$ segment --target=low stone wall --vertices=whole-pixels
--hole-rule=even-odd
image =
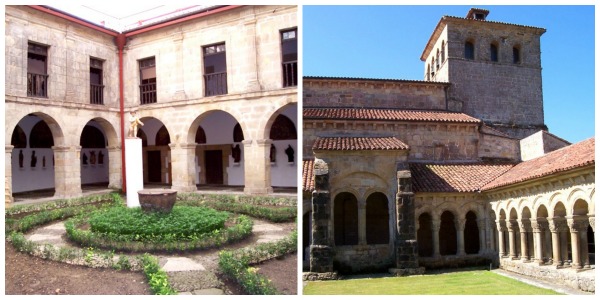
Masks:
[[[458,255],[442,256],[437,258],[429,257],[419,257],[419,266],[424,267],[429,270],[431,269],[454,268],[468,267],[475,266],[482,266],[482,268],[489,268],[491,263],[493,268],[498,266],[491,255],[476,255]]]
[[[547,265],[539,266],[533,263],[524,263],[520,261],[503,258],[500,262],[500,268],[505,270],[524,275],[534,278],[550,282],[567,286],[587,292],[595,292],[595,282],[594,269],[577,270],[570,268],[561,268],[557,269],[555,266]]]
[[[334,270],[344,274],[355,273],[380,272],[387,272],[387,269],[394,266],[393,255],[390,245],[358,245],[354,246],[335,246],[334,266]]]

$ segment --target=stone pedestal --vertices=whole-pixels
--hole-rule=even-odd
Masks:
[[[138,138],[127,138],[125,141],[126,186],[127,207],[140,207],[138,192],[143,189],[143,169],[142,140]]]

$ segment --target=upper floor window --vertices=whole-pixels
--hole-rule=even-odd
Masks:
[[[440,53],[439,48],[436,55],[436,70],[439,70],[440,66]]]
[[[47,97],[48,80],[47,67],[47,56],[48,48],[49,47],[29,42],[28,46],[27,83],[27,95],[35,97]]]
[[[205,96],[209,96],[227,94],[227,80],[225,43],[222,43],[203,47],[204,59],[204,72]]]
[[[445,60],[445,43],[446,42],[442,41],[441,48],[441,61],[444,62]]]
[[[468,59],[473,60],[474,58],[474,45],[472,42],[468,41],[466,41],[464,47],[464,54],[465,59]]]
[[[520,51],[519,47],[513,47],[513,63],[517,64],[521,62]]]
[[[494,62],[498,62],[498,49],[497,45],[493,44],[491,44],[490,47],[490,60]]]
[[[104,104],[103,101],[103,61],[99,59],[90,58],[90,104]]]
[[[297,29],[293,29],[289,30],[281,31],[281,40],[282,45],[281,47],[282,55],[283,87],[297,86],[298,69],[297,66]]]
[[[157,102],[156,70],[155,57],[144,59],[139,61],[140,77],[140,104],[148,104]]]

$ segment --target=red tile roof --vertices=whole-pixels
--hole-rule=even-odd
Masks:
[[[354,151],[363,150],[408,150],[409,146],[398,139],[394,137],[317,137],[312,149],[315,150],[356,150]]]
[[[494,180],[483,187],[483,190],[488,190],[509,185],[554,174],[559,172],[571,170],[576,168],[595,164],[595,158],[594,154],[595,148],[595,138],[591,138],[581,142],[553,151],[541,157],[520,163],[504,174]]]
[[[344,108],[303,108],[303,119],[320,119],[343,120],[372,120],[395,121],[412,121],[435,122],[446,122],[469,123],[480,123],[480,120],[462,113],[458,113],[442,111],[425,111],[409,110],[387,109]]]
[[[303,159],[302,170],[302,187],[303,191],[310,191],[314,190],[314,159]]]
[[[483,186],[509,170],[514,165],[510,164],[470,163],[452,164],[438,164],[410,163],[413,187],[415,192],[475,192],[480,190]]]

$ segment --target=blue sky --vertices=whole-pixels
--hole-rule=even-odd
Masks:
[[[464,17],[472,6],[327,6],[314,6],[304,5],[302,13],[302,59],[304,76],[326,76],[423,80],[424,67],[420,57],[426,43],[441,17],[445,15]],[[594,136],[595,98],[595,10],[594,6],[507,6],[477,5],[476,7],[490,10],[487,20],[545,28],[547,32],[541,36],[543,93],[545,122],[550,132],[573,143],[581,141]]]

